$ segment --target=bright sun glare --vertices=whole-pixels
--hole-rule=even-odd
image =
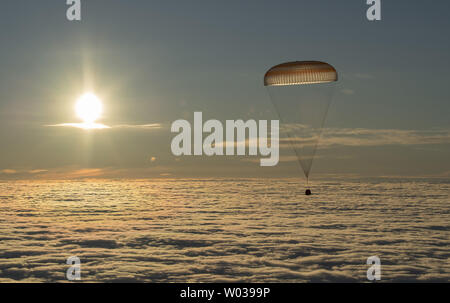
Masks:
[[[83,120],[86,125],[92,125],[101,116],[103,108],[101,101],[98,97],[91,93],[86,93],[77,100],[75,108],[77,116]]]

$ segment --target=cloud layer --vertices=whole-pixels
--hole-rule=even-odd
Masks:
[[[312,128],[299,124],[289,124],[281,128],[281,137],[280,141],[284,143],[279,146],[288,147],[290,143],[301,146],[315,145],[317,141],[320,148],[328,148],[336,146],[350,146],[354,147],[363,146],[409,145],[449,144],[450,144],[450,130],[443,129],[425,130],[410,130],[388,129],[341,128]],[[317,140],[320,134],[320,141]]]
[[[81,281],[131,282],[136,281],[161,282],[245,282],[366,281],[367,258],[374,255],[381,257],[383,281],[450,281],[449,223],[449,182],[410,182],[405,180],[398,182],[317,182],[313,188],[314,196],[305,197],[297,180],[245,180],[233,181],[200,180],[61,182],[0,182],[0,282],[28,281],[66,281],[66,259],[74,255],[81,259]]]

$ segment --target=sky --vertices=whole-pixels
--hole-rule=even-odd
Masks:
[[[448,1],[382,1],[382,21],[370,22],[366,19],[367,4],[364,0],[340,1],[200,1],[82,0],[82,21],[72,22],[67,21],[65,0],[6,0],[0,6],[0,179],[105,177],[110,178],[183,177],[302,177],[302,172],[289,147],[281,147],[281,163],[275,167],[259,167],[259,157],[174,157],[169,145],[174,135],[170,131],[171,122],[180,119],[191,120],[195,111],[203,112],[204,119],[278,119],[263,83],[264,73],[272,66],[283,62],[301,60],[318,60],[328,62],[338,70],[339,79],[312,171],[312,177],[358,177],[363,176],[450,177],[450,93],[448,87],[450,76],[450,39],[447,32],[450,25]],[[48,126],[80,122],[74,111],[75,100],[86,91],[92,91],[103,100],[104,112],[100,122],[112,128],[95,130]]]

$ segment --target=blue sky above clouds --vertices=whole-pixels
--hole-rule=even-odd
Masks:
[[[450,6],[447,1],[382,1],[382,22],[368,22],[366,16],[367,6],[363,0],[343,1],[199,1],[191,2],[100,0],[82,2],[82,22],[76,23],[66,21],[64,1],[9,1],[3,1],[0,13],[0,135],[0,178],[29,177],[36,175],[60,176],[85,170],[97,170],[100,176],[117,176],[138,177],[167,175],[176,176],[207,175],[272,176],[301,175],[289,148],[282,148],[282,163],[276,168],[262,168],[246,158],[174,158],[170,151],[170,122],[182,118],[191,119],[194,111],[202,111],[206,119],[277,119],[262,81],[265,71],[277,63],[296,60],[319,60],[329,62],[338,70],[340,78],[326,124],[323,143],[312,171],[318,175],[339,173],[365,175],[448,176],[450,144],[450,94],[448,89],[450,61],[450,39],[446,32],[450,25],[447,13]],[[78,122],[73,110],[74,100],[88,88],[103,98],[105,110],[102,123],[120,127],[87,133],[80,129],[50,128],[45,125]],[[135,127],[149,124],[161,126],[156,128]]]

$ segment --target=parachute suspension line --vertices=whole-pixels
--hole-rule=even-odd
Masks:
[[[282,122],[286,124],[293,123],[287,130],[287,136],[291,145],[295,152],[298,161],[306,177],[306,195],[311,195],[309,180],[309,176],[314,158],[317,151],[318,143],[322,133],[328,111],[332,101],[334,85],[328,83],[338,82],[338,74],[335,68],[326,62],[314,61],[296,61],[279,64],[270,68],[264,76],[264,86],[268,87],[268,91],[275,109]],[[291,85],[295,89],[290,89]],[[296,87],[298,87],[298,93]]]

